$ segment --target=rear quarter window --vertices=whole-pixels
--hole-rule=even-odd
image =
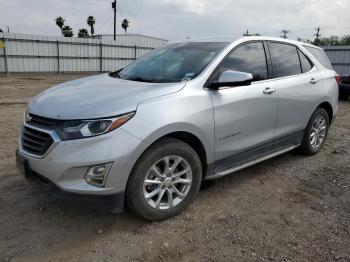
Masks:
[[[311,70],[313,66],[307,57],[298,49],[298,52],[299,56],[302,69],[302,72],[305,73]]]
[[[333,68],[328,58],[323,49],[316,48],[308,46],[303,46],[325,67],[329,69],[333,70]]]

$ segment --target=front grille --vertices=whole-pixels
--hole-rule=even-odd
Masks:
[[[26,152],[31,153],[37,155],[44,155],[53,143],[54,141],[50,134],[43,132],[37,130],[26,126],[23,127],[21,142],[22,147]]]
[[[52,129],[60,124],[62,120],[53,119],[40,116],[35,115],[33,114],[29,114],[30,118],[30,119],[28,122],[28,124],[36,126],[45,128]]]

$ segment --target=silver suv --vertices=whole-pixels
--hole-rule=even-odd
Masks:
[[[67,82],[51,88],[35,97],[28,106],[20,136],[20,144],[17,153],[17,166],[25,176],[56,196],[73,201],[82,201],[93,207],[104,207],[116,212],[121,212],[126,204],[132,211],[149,220],[161,220],[180,214],[195,198],[203,180],[218,178],[297,148],[306,155],[318,154],[325,141],[330,124],[335,118],[337,111],[338,89],[336,75],[322,49],[299,42],[267,37],[247,37],[234,41],[195,41],[169,44],[151,52],[119,71]]]

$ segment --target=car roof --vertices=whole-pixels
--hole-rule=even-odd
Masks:
[[[244,37],[220,37],[206,38],[188,39],[180,41],[172,41],[171,43],[200,42],[217,42],[234,43],[238,41],[241,42],[252,41],[256,40],[256,41],[260,40],[261,41],[275,41],[289,43],[297,45],[300,45],[321,49],[320,47],[311,44],[289,39],[275,37],[263,36],[246,36]]]

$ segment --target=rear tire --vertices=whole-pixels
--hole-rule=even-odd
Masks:
[[[134,167],[129,179],[126,192],[126,200],[129,207],[133,212],[147,220],[154,221],[163,220],[177,215],[184,211],[192,202],[196,196],[200,187],[202,178],[202,169],[201,162],[196,152],[187,144],[177,139],[171,138],[164,138],[157,142],[144,152]]]
[[[301,152],[305,155],[314,155],[318,153],[321,149],[327,137],[329,128],[329,118],[328,114],[326,110],[322,108],[318,108],[313,114],[310,119],[306,129],[304,135],[303,141],[300,147]]]

